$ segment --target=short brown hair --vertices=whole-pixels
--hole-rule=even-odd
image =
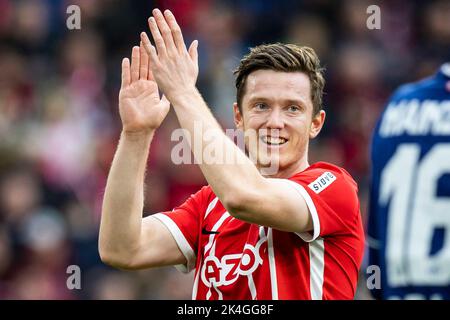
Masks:
[[[313,105],[313,116],[317,114],[322,108],[322,98],[325,81],[323,75],[323,69],[320,65],[319,59],[315,52],[312,48],[304,46],[299,46],[291,44],[274,43],[276,44],[266,44],[251,48],[250,53],[243,57],[234,73],[236,77],[235,83],[237,91],[237,101],[239,109],[242,111],[241,106],[242,100],[245,93],[245,83],[249,74],[258,70],[271,70],[283,72],[303,72],[309,77],[311,84],[311,98]]]

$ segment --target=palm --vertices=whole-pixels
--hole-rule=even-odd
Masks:
[[[122,60],[122,83],[119,95],[119,110],[122,122],[124,132],[140,132],[152,130],[158,128],[166,116],[170,108],[170,104],[164,96],[161,100],[159,96],[158,85],[154,80],[150,69],[148,56],[145,51],[142,47],[133,47],[131,66],[128,59]]]
[[[143,80],[141,79],[121,89],[119,95],[119,109],[124,129],[127,131],[140,131],[148,129],[155,129],[159,127],[169,110],[169,103],[165,100],[160,99],[156,82],[151,80]]]

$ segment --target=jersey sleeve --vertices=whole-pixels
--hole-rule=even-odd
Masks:
[[[312,218],[313,224],[313,232],[297,233],[304,241],[309,242],[313,241],[319,237],[324,237],[332,235],[342,235],[355,234],[360,227],[359,206],[359,201],[357,195],[357,184],[345,170],[327,169],[319,169],[310,170],[298,174],[286,181],[297,190],[306,202]]]
[[[174,266],[180,271],[186,273],[190,272],[196,266],[196,254],[198,247],[201,226],[201,222],[203,218],[204,206],[207,188],[205,187],[191,196],[181,205],[175,208],[171,211],[157,213],[152,216],[162,222],[169,230],[186,259],[187,263],[184,265],[180,265]]]

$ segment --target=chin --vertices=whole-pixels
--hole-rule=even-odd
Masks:
[[[287,172],[287,171],[292,172],[293,167],[298,165],[297,164],[298,160],[296,159],[286,159],[282,157],[278,158],[280,157],[272,158],[263,163],[268,164],[264,166],[260,166],[260,168],[264,168],[265,172],[260,171],[263,175],[274,176],[282,176],[285,178],[287,177],[283,174]]]
[[[274,156],[264,155],[259,155],[258,158],[258,166],[260,170],[263,175],[272,176],[278,175],[283,169],[284,165],[283,166],[284,162],[278,155]]]

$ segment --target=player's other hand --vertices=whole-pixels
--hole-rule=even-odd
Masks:
[[[119,110],[124,133],[142,133],[151,132],[159,127],[166,116],[170,108],[170,103],[164,96],[160,99],[157,83],[155,81],[149,65],[150,60],[141,42],[140,46],[134,46],[132,50],[131,63],[127,57],[122,60],[122,78],[121,87],[119,95]]]
[[[195,84],[197,79],[199,69],[198,64],[197,40],[193,41],[188,50],[185,45],[181,30],[174,16],[169,10],[165,10],[164,15],[157,9],[153,9],[153,15],[148,21],[151,33],[155,42],[156,50],[151,43],[145,32],[141,32],[141,40],[146,50],[150,57],[152,71],[160,89],[163,91],[170,101],[195,88]]]

